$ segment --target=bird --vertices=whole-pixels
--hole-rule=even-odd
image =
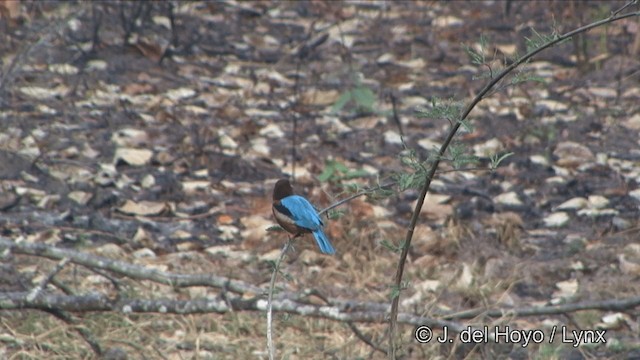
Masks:
[[[272,210],[275,218],[279,225],[288,232],[294,235],[294,238],[302,236],[306,233],[312,233],[319,248],[322,253],[333,255],[335,251],[329,239],[323,231],[324,224],[314,207],[308,200],[301,196],[294,194],[292,185],[288,179],[281,179],[276,182],[273,192],[273,201]]]

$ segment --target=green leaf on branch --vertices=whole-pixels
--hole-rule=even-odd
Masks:
[[[451,143],[447,151],[449,155],[448,159],[452,164],[455,169],[459,169],[468,166],[472,166],[476,165],[479,161],[478,157],[472,154],[468,153],[468,147],[463,144],[455,142],[457,143]]]
[[[502,161],[511,156],[515,154],[513,152],[509,152],[499,156],[498,154],[494,154],[490,159],[491,163],[490,162],[490,167],[492,171],[496,169],[500,164]]]
[[[342,210],[332,209],[327,212],[327,216],[330,220],[334,220],[339,218],[343,216],[346,212],[347,211]]]
[[[419,117],[434,119],[446,119],[453,123],[457,119],[459,119],[462,111],[463,105],[460,101],[455,101],[452,99],[444,100],[434,97],[431,102],[431,108],[427,109],[421,109],[417,111]]]
[[[484,35],[480,35],[480,42],[479,51],[470,46],[465,44],[461,44],[463,48],[469,57],[471,62],[476,65],[481,65],[486,63],[485,52],[487,48],[488,39]]]
[[[382,246],[395,253],[400,253],[403,249],[405,243],[403,240],[400,245],[396,245],[387,240],[382,240],[381,243]]]

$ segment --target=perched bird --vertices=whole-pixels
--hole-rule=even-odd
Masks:
[[[296,237],[302,236],[306,233],[312,233],[321,252],[328,254],[335,254],[335,250],[330,241],[324,233],[322,228],[324,224],[316,211],[309,201],[302,196],[294,195],[292,187],[288,179],[281,179],[276,182],[273,193],[273,204],[272,208],[274,216],[279,225]]]

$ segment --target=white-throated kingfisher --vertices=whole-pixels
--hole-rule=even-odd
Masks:
[[[288,179],[281,179],[276,182],[273,193],[273,201],[272,210],[275,218],[279,225],[296,237],[302,236],[306,233],[312,233],[321,252],[328,254],[335,254],[335,250],[327,237],[323,231],[323,222],[315,209],[308,200],[301,196],[294,194],[292,186]]]

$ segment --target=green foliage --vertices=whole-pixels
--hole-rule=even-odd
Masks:
[[[567,244],[566,243],[567,252],[571,255],[577,254],[584,250],[586,247],[586,243],[585,245],[584,239],[574,239]]]
[[[391,287],[391,292],[390,296],[392,300],[393,299],[399,297],[401,291],[406,289],[410,286],[409,282],[405,281],[403,281],[402,283],[401,281],[400,287],[394,286]]]
[[[367,198],[371,200],[378,200],[382,199],[387,198],[394,195],[395,193],[396,192],[390,189],[379,188],[379,189],[367,194]]]
[[[469,57],[471,62],[476,65],[482,65],[486,63],[485,53],[487,48],[488,39],[483,35],[481,35],[479,44],[481,49],[477,50],[470,46],[465,44],[461,44],[463,48]]]
[[[327,217],[331,220],[333,220],[341,218],[347,212],[343,210],[333,209],[327,212]]]
[[[467,166],[475,166],[479,161],[478,157],[474,155],[469,153],[469,147],[461,143],[457,142],[452,142],[447,149],[448,157],[447,155],[446,160],[450,161],[455,169],[459,169],[463,168]]]
[[[492,171],[496,169],[504,159],[513,155],[515,154],[513,152],[509,152],[504,154],[500,156],[497,154],[492,155],[490,159],[491,163],[490,164],[490,168]]]
[[[347,180],[355,178],[367,177],[369,173],[363,169],[358,169],[354,170],[350,169],[342,163],[335,160],[327,160],[325,163],[325,167],[322,173],[318,176],[318,180],[322,182],[336,182],[340,180]]]
[[[366,188],[361,185],[357,183],[352,183],[340,184],[344,189],[344,193],[355,194],[362,192],[366,194],[368,200],[377,200],[386,198],[395,194],[395,191],[383,187],[378,178],[377,185],[372,187]]]
[[[391,290],[390,297],[392,299],[398,298],[400,294],[400,289],[398,287],[394,286],[393,286]]]
[[[542,34],[538,33],[532,26],[531,30],[534,36],[530,37],[525,37],[525,41],[527,52],[533,51],[558,38],[559,34],[554,30],[550,35]]]
[[[537,138],[546,143],[553,143],[557,136],[557,129],[552,125],[545,125],[541,126],[534,127],[529,129],[530,134],[534,137]]]
[[[356,193],[362,190],[363,190],[363,188],[360,184],[356,183],[347,183],[345,184],[341,184],[341,185],[344,189],[347,192]]]
[[[331,110],[334,114],[344,109],[349,104],[357,114],[364,114],[377,113],[376,104],[377,99],[375,93],[369,88],[363,85],[357,77],[355,81],[355,86],[349,88],[341,94],[337,101],[333,105]]]
[[[489,60],[485,55],[489,47],[487,38],[481,34],[479,42],[479,49],[463,44],[462,46],[469,57],[472,64],[483,67],[479,73],[473,76],[473,80],[484,79],[492,79],[494,75],[503,70],[506,65],[511,62],[519,60],[522,56],[516,53],[515,57],[512,59],[505,58],[502,63],[503,67],[492,65],[491,64],[495,58]],[[556,39],[560,36],[554,28],[551,34],[541,34],[531,27],[532,37],[525,37],[525,42],[528,53],[539,48],[549,42]],[[507,86],[511,86],[530,81],[545,83],[545,79],[537,75],[530,71],[524,70],[520,68],[510,76],[510,80],[506,81]],[[505,87],[505,82],[501,85],[496,87],[496,91]]]
[[[414,149],[407,149],[400,153],[400,160],[403,165],[411,167],[415,171],[426,171],[425,165],[421,162]]]
[[[537,354],[532,358],[536,360],[540,360],[557,359],[562,358],[562,353],[566,350],[566,346],[562,344],[548,344],[543,342],[539,348]]]
[[[267,265],[273,270],[271,271],[275,270],[276,266],[276,264],[277,264],[275,260],[266,260]]]
[[[413,188],[415,189],[420,188],[425,184],[428,166],[430,161],[429,160],[425,163],[419,159],[414,149],[405,149],[400,155],[400,160],[402,164],[411,168],[412,172],[402,172],[396,173],[393,177],[398,187],[401,192]]]
[[[537,75],[530,71],[519,71],[515,73],[515,74],[511,79],[510,81],[510,85],[516,85],[524,82],[528,82],[530,81],[532,82],[545,83],[545,79],[541,76]]]
[[[420,188],[424,185],[426,178],[426,171],[419,171],[421,172],[407,173],[400,173],[396,174],[395,179],[399,188],[400,193],[409,189],[416,189]]]
[[[282,271],[284,270],[279,270],[279,272],[284,279],[289,282],[293,282],[294,280],[294,279],[293,275],[287,272]]]
[[[466,132],[471,133],[474,131],[474,127],[473,126],[468,120],[469,119],[462,119],[464,120],[459,120],[459,122],[463,130],[468,131]]]
[[[417,111],[417,115],[422,118],[439,119],[445,119],[452,123],[458,121],[461,116],[463,107],[463,103],[452,99],[443,100],[437,97],[431,98],[431,108],[427,109],[421,109]]]
[[[615,353],[621,353],[629,351],[635,349],[637,350],[637,346],[633,346],[629,344],[626,344],[619,339],[615,338],[610,338],[612,339],[607,339],[607,347],[612,351]]]
[[[381,243],[382,246],[391,251],[395,253],[400,253],[403,249],[405,245],[405,242],[403,241],[399,244],[401,245],[396,245],[387,240],[382,240]]]

